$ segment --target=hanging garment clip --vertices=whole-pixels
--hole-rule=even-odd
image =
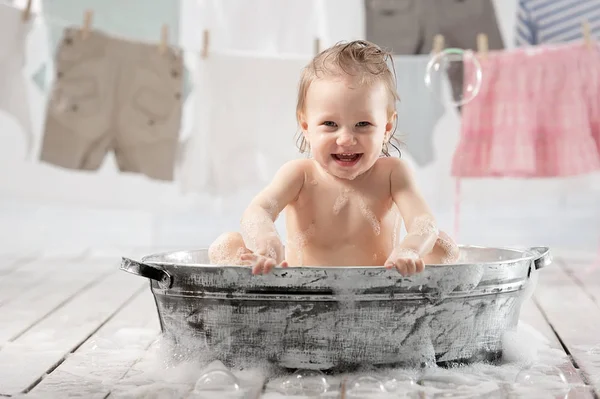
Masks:
[[[33,0],[28,0],[26,4],[25,8],[23,11],[22,18],[24,22],[28,21],[30,19],[31,13],[32,4]]]
[[[203,33],[203,40],[201,52],[201,57],[205,59],[206,58],[208,57],[209,52],[210,38],[210,34],[209,30],[204,30]]]
[[[84,14],[84,19],[83,24],[81,30],[81,35],[83,39],[86,39],[89,35],[91,31],[92,22],[93,18],[93,11],[89,10],[86,10]]]
[[[164,55],[167,51],[169,44],[169,30],[168,25],[164,24],[161,28],[161,38],[159,46],[159,54]]]
[[[591,32],[591,28],[588,20],[587,19],[582,22],[582,30],[583,34],[584,42],[588,49],[592,48],[593,42],[595,40],[593,40]]]
[[[441,34],[436,34],[433,39],[433,45],[432,50],[433,54],[438,54],[444,50],[445,46],[445,39],[443,35]]]
[[[482,58],[483,59],[487,59],[489,48],[488,41],[488,37],[485,33],[481,33],[477,35],[477,46],[478,52]]]

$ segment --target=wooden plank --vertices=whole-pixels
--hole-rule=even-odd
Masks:
[[[0,276],[2,276],[11,273],[19,267],[31,262],[38,258],[36,255],[32,255],[28,256],[24,255],[22,256],[0,256]]]
[[[555,259],[561,259],[570,264],[597,264],[600,260],[600,247],[592,251],[582,251],[558,249],[552,249],[552,254]]]
[[[157,346],[152,345],[111,388],[110,393],[104,398],[108,399],[125,398],[152,397],[177,398],[187,398],[194,387],[194,383],[190,381],[190,369],[185,370],[183,369],[178,373],[172,369],[167,370],[161,357],[161,353]]]
[[[184,363],[166,368],[162,357],[162,352],[152,345],[143,357],[139,359],[119,382],[115,384],[109,395],[105,399],[154,397],[167,398],[213,398],[205,394],[201,396],[192,392],[197,379],[210,368],[203,368],[197,363]],[[232,372],[237,378],[245,399],[261,399],[266,376],[260,370],[244,370]],[[215,399],[221,396],[214,396]]]
[[[0,307],[8,303],[29,290],[43,285],[48,278],[61,266],[82,260],[84,258],[57,258],[47,259],[41,258],[23,265],[0,277]]]
[[[114,384],[118,381],[145,352],[149,346],[158,336],[160,328],[155,304],[149,287],[147,287],[73,353],[55,370],[41,381],[28,395],[35,397],[64,397],[75,398],[104,399],[109,393]]]
[[[84,261],[51,267],[52,271],[43,283],[29,290],[25,290],[7,305],[0,314],[0,348],[17,337],[52,312],[56,310],[77,295],[117,270],[113,259],[92,259]],[[41,268],[46,267],[42,263]]]
[[[550,347],[554,349],[561,350],[567,358],[568,354],[564,350],[559,339],[539,308],[533,300],[528,300],[523,305],[521,309],[521,321],[532,327],[546,338],[549,342]],[[585,383],[580,374],[571,361],[568,360],[557,366],[564,374],[568,382],[572,387],[569,393],[569,399],[593,399],[594,397],[590,390],[585,387]]]
[[[585,380],[594,387],[596,394],[600,394],[600,351],[595,355],[591,349],[598,345],[600,334],[600,309],[596,304],[564,270],[560,264],[564,261],[559,258],[549,267],[541,270],[539,283],[534,294],[535,300],[545,317],[559,336],[561,341],[573,358],[576,364],[582,372]]]
[[[597,260],[595,259],[588,259],[587,261],[574,263],[566,261],[559,264],[564,270],[587,294],[600,308],[600,264],[596,264]]]
[[[40,378],[52,370],[64,360],[66,356],[77,348],[95,332],[140,290],[147,287],[148,281],[116,269],[113,274],[87,290],[46,318],[18,338],[0,350],[0,394],[11,395],[26,391],[37,383]]]
[[[557,336],[534,301],[530,299],[523,304],[521,309],[520,320],[532,327],[541,334],[549,341],[552,348],[559,349],[563,349]]]

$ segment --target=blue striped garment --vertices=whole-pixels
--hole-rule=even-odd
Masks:
[[[597,39],[600,37],[600,0],[519,0],[516,28],[516,46],[571,42],[583,39],[582,22],[586,19],[589,23],[591,28],[592,36]]]

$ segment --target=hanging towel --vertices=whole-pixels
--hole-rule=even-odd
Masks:
[[[200,60],[195,83],[198,90],[196,128],[184,147],[180,178],[183,192],[207,193],[218,196],[225,196],[244,189],[260,189],[272,179],[276,171],[287,161],[301,156],[296,146],[295,135],[298,129],[295,115],[299,77],[302,69],[309,61],[309,57],[262,57],[240,52],[224,54],[213,52],[206,58]]]
[[[508,177],[525,178],[574,176],[600,170],[600,153],[597,149],[592,132],[592,122],[589,111],[589,101],[592,96],[587,87],[585,71],[593,67],[600,68],[597,58],[580,44],[572,45],[536,48],[535,50],[521,49],[503,52],[489,52],[487,60],[481,60],[483,81],[479,95],[463,108],[460,142],[453,157],[452,175],[459,177]]]
[[[515,37],[517,46],[548,44],[553,43],[563,43],[581,40],[583,36],[582,23],[585,19],[589,22],[592,34],[595,38],[600,38],[600,0],[519,0],[517,11],[516,32]]]
[[[423,55],[415,56],[394,56],[393,60],[395,65],[398,92],[401,100],[397,105],[398,119],[396,137],[405,145],[402,145],[420,167],[425,167],[434,160],[433,135],[436,124],[445,111],[442,101],[440,80],[432,80],[432,87],[426,87],[424,78],[430,57]]]
[[[209,3],[209,10],[213,17],[208,24],[207,28],[216,34],[211,35],[211,48],[220,49],[273,53],[285,53],[312,54],[314,50],[314,40],[320,36],[319,27],[319,0],[251,0],[200,0]]]
[[[25,150],[26,158],[30,155],[33,143],[33,135],[26,81],[23,71],[26,60],[26,40],[32,23],[23,21],[23,12],[13,7],[0,4],[0,26],[2,30],[0,50],[0,112],[5,112],[14,117],[19,124],[25,136]]]

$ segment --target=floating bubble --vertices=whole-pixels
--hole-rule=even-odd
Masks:
[[[387,392],[392,392],[396,394],[402,393],[406,393],[414,391],[416,386],[416,382],[411,376],[404,374],[400,373],[396,373],[384,383],[384,387]]]
[[[516,382],[523,385],[534,385],[543,383],[554,382],[554,383],[567,385],[568,383],[566,377],[562,371],[556,367],[548,365],[538,364],[533,364],[522,369],[516,377]]]
[[[471,387],[480,385],[481,382],[461,373],[456,373],[445,370],[431,369],[424,372],[424,374],[418,379],[418,384],[422,386],[433,387],[439,389],[454,389],[460,387]]]
[[[197,381],[194,388],[194,392],[226,392],[231,393],[240,391],[239,381],[233,374],[225,370],[213,370],[202,375]]]
[[[356,399],[363,398],[367,395],[382,393],[386,393],[387,391],[385,387],[383,382],[377,378],[372,376],[362,376],[350,381],[346,386],[346,398],[351,399]]]
[[[450,103],[456,106],[460,106],[468,103],[474,99],[480,91],[482,79],[482,74],[481,65],[476,56],[472,51],[455,48],[448,48],[438,53],[431,58],[427,65],[425,76],[425,84],[438,100],[443,101],[441,87],[443,87],[443,82],[449,81],[451,86]]]
[[[561,370],[553,366],[541,364],[533,364],[522,369],[516,377],[516,383],[521,387],[530,390],[534,390],[539,389],[548,392],[552,392],[556,394],[567,395],[570,388],[567,378]]]
[[[588,351],[588,354],[593,355],[600,355],[600,345],[597,345],[593,347]]]
[[[309,396],[320,395],[328,391],[329,385],[325,376],[322,372],[315,370],[299,370],[282,382],[279,391],[285,395],[307,395]]]

